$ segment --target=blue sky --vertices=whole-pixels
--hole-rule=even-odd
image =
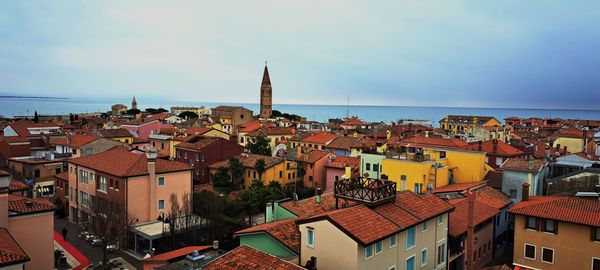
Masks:
[[[274,92],[274,103],[327,104],[345,104],[348,95],[353,104],[543,108],[577,108],[600,109],[600,1],[377,1],[377,5],[369,1],[223,1],[0,1],[0,93],[49,96],[128,97],[134,94],[141,97],[216,102],[257,102],[264,60],[268,60]]]

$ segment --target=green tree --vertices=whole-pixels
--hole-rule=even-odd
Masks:
[[[126,114],[131,115],[136,115],[142,112],[138,109],[130,109],[126,111]]]
[[[220,167],[215,174],[211,177],[212,179],[213,184],[217,187],[224,187],[230,185],[229,180],[230,180],[229,171],[228,169],[224,167]]]
[[[243,185],[243,181],[242,177],[244,172],[244,168],[239,159],[235,158],[236,157],[231,157],[229,160],[230,165],[229,169],[231,176],[232,189],[240,189]]]
[[[266,164],[264,159],[260,159],[256,161],[255,165],[255,169],[257,172],[260,180],[262,181],[262,176],[266,169]]]
[[[36,110],[34,113],[34,117],[33,121],[34,123],[38,123],[39,121],[39,116]]]
[[[185,112],[181,112],[178,116],[181,118],[186,119],[197,119],[199,115],[194,112],[188,111],[183,111]]]
[[[247,143],[246,147],[249,152],[253,154],[263,155],[270,156],[271,154],[271,149],[269,143],[269,139],[263,136],[257,136],[255,142],[251,142]]]

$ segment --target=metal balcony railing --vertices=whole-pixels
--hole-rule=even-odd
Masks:
[[[383,179],[375,179],[360,177],[356,177],[354,178],[337,180],[334,185],[334,195],[336,199],[336,209],[338,206],[338,199],[345,199],[365,204],[369,206],[374,206],[383,203],[395,200],[396,194],[396,184],[395,182]]]

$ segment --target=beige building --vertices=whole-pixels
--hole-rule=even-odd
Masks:
[[[572,197],[549,196],[545,197],[535,196],[530,197],[526,195],[521,202],[515,205],[509,212],[515,215],[514,253],[513,258],[515,269],[589,269],[593,270],[600,269],[600,201],[593,199],[584,199]]]
[[[238,126],[245,123],[249,122],[253,120],[253,113],[252,111],[240,106],[219,106],[212,109],[211,114],[212,116],[217,118],[222,126],[224,131],[230,134],[235,135],[237,134]]]
[[[170,109],[172,114],[177,115],[187,111],[196,113],[199,116],[206,115],[210,115],[211,113],[211,109],[203,106],[198,107],[194,106],[177,106],[175,107],[171,107]]]
[[[300,261],[302,265],[313,257],[317,257],[317,269],[334,269],[445,269],[447,264],[448,213],[453,209],[452,205],[432,194],[419,195],[409,192],[399,192],[395,198],[395,203],[390,202],[368,206],[363,204],[331,211],[297,221],[300,237]]]

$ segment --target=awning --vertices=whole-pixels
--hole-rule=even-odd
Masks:
[[[161,221],[150,221],[152,222],[147,222],[136,224],[132,226],[131,231],[138,235],[150,240],[161,239],[163,232],[168,234],[169,230],[169,225],[164,223]]]

